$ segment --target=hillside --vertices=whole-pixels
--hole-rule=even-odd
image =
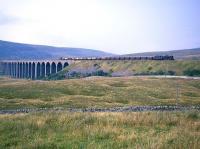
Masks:
[[[81,57],[100,56],[112,56],[113,54],[100,51],[96,50],[79,48],[60,47],[46,46],[40,45],[36,45],[17,43],[4,41],[0,40],[0,60],[5,59],[9,60],[12,59],[53,59],[63,57],[68,57],[66,56],[73,57]]]
[[[167,51],[153,52],[149,52],[139,53],[124,55],[127,56],[148,56],[163,55],[172,55],[176,58],[174,59],[194,60],[200,59],[200,48],[194,48],[196,49],[191,49],[179,50]]]
[[[176,75],[181,76],[179,75],[190,76],[200,76],[200,61],[196,60],[190,60],[185,61],[181,60],[177,61],[114,61],[108,60],[110,61],[78,61],[68,67],[62,71],[49,77],[49,79],[57,79],[72,78],[76,78],[92,76],[111,76],[115,77],[122,76],[128,76],[147,75]]]
[[[56,59],[62,57],[97,57],[114,56],[114,54],[108,53],[101,51],[89,49],[80,48],[62,47],[57,47],[40,45],[36,45],[19,43],[4,41],[0,40],[0,60],[7,59],[7,60],[16,59]],[[149,52],[130,54],[124,55],[127,56],[146,56],[167,55],[172,55],[178,60],[200,60],[200,48],[196,48],[194,49],[176,50],[170,51],[150,52]]]

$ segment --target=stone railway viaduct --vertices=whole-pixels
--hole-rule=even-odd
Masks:
[[[27,61],[23,60],[19,61],[1,61],[0,64],[0,72],[1,74],[15,78],[22,78],[33,79],[38,79],[43,78],[50,75],[50,74],[54,74],[60,71],[75,61],[83,61],[103,60],[101,61],[110,60],[120,61],[127,60],[131,61],[134,60],[174,60],[174,57],[172,56],[164,56],[144,57],[123,57],[119,56],[121,57],[104,57],[80,58],[62,58],[59,60],[55,60],[31,61]]]
[[[13,78],[19,78],[36,79],[40,79],[40,78],[48,76],[48,75],[56,73],[60,71],[72,63],[72,61],[68,60],[69,61],[63,60],[58,60],[52,61],[54,60],[46,61],[36,61],[32,60],[34,61],[1,61],[0,64],[0,69],[2,74]]]

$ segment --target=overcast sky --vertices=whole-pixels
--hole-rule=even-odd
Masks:
[[[58,46],[75,47],[96,49],[119,54],[132,53],[148,51],[158,51],[180,49],[200,47],[200,0],[0,0],[0,40],[5,40],[26,43],[51,45]]]

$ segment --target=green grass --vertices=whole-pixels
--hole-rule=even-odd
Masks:
[[[11,148],[27,149],[27,148],[31,149],[38,148],[36,149],[76,148],[118,148],[142,148],[147,149],[152,148],[172,149],[170,148],[185,149],[191,148],[195,149],[199,148],[200,142],[200,116],[199,112],[192,111],[194,112],[152,112],[130,113],[66,113],[62,112],[52,113],[40,113],[8,115],[0,115],[0,148],[4,149]]]
[[[131,77],[111,78],[105,77],[97,78],[91,77],[89,78],[81,79],[77,79],[54,81],[40,81],[22,80],[18,80],[6,78],[0,78],[0,109],[32,108],[45,107],[73,107],[77,108],[94,107],[114,107],[119,106],[142,105],[176,105],[176,84],[178,83],[180,87],[180,93],[179,104],[184,105],[200,105],[200,80],[172,79],[163,78],[163,79],[154,78],[136,77]]]

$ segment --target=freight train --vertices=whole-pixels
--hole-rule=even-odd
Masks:
[[[109,57],[67,57],[65,58],[61,57],[60,60],[174,60],[174,58],[175,57],[171,56],[165,55],[167,56],[161,56],[145,57],[126,57],[128,56],[124,57],[126,56],[122,57],[123,56],[115,57],[117,56]]]

